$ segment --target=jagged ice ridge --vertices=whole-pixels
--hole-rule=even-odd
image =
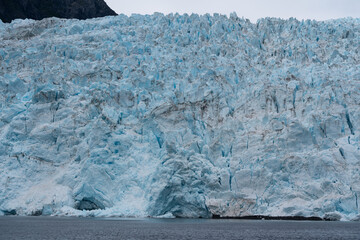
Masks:
[[[360,171],[359,125],[360,121],[360,19],[342,19],[323,22],[273,19],[262,19],[254,24],[233,14],[229,17],[221,15],[169,15],[156,14],[108,17],[83,21],[51,18],[40,21],[16,20],[9,24],[0,24],[0,213],[25,215],[122,216],[198,217],[263,215],[280,216],[315,216],[333,219],[351,220],[359,219]]]

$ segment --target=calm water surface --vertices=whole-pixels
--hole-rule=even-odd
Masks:
[[[162,220],[160,219],[111,219],[89,218],[67,218],[45,217],[0,217],[0,240],[23,239],[33,240],[48,239],[85,239],[89,240],[102,239],[138,239],[142,240],[149,239],[204,239],[208,240],[215,239],[360,239],[360,222],[322,222],[300,221],[266,221],[244,220],[201,220],[173,219]]]

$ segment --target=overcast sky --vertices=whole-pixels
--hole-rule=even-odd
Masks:
[[[129,15],[133,13],[150,14],[157,12],[161,12],[166,14],[171,13],[197,13],[201,14],[208,13],[216,13],[228,14],[232,12],[236,12],[238,16],[247,18],[254,22],[259,18],[270,16],[271,17],[279,17],[284,18],[295,17],[299,19],[310,19],[323,20],[346,17],[360,17],[360,0],[105,0],[111,8],[119,14],[122,13]]]

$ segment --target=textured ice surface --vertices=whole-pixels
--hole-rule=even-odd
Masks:
[[[156,14],[110,17],[84,21],[73,20],[47,19],[41,21],[17,20],[9,24],[0,23],[0,208],[3,213],[94,216],[120,216],[209,217],[213,214],[224,216],[268,215],[279,216],[315,216],[347,220],[359,218],[360,190],[360,19],[345,19],[322,22],[272,19],[262,19],[255,24],[232,15],[228,18],[221,15],[167,15]]]

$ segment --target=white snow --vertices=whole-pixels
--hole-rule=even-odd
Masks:
[[[232,14],[230,18],[222,15],[169,15],[156,14],[108,17],[83,21],[51,18],[40,21],[16,20],[9,24],[0,24],[0,215],[14,210],[21,215],[37,214],[83,216],[158,217],[209,217],[213,214],[224,216],[267,215],[278,216],[330,216],[347,220],[359,218],[360,176],[360,64],[360,19],[342,19],[324,22],[271,19],[263,19],[253,24]]]

